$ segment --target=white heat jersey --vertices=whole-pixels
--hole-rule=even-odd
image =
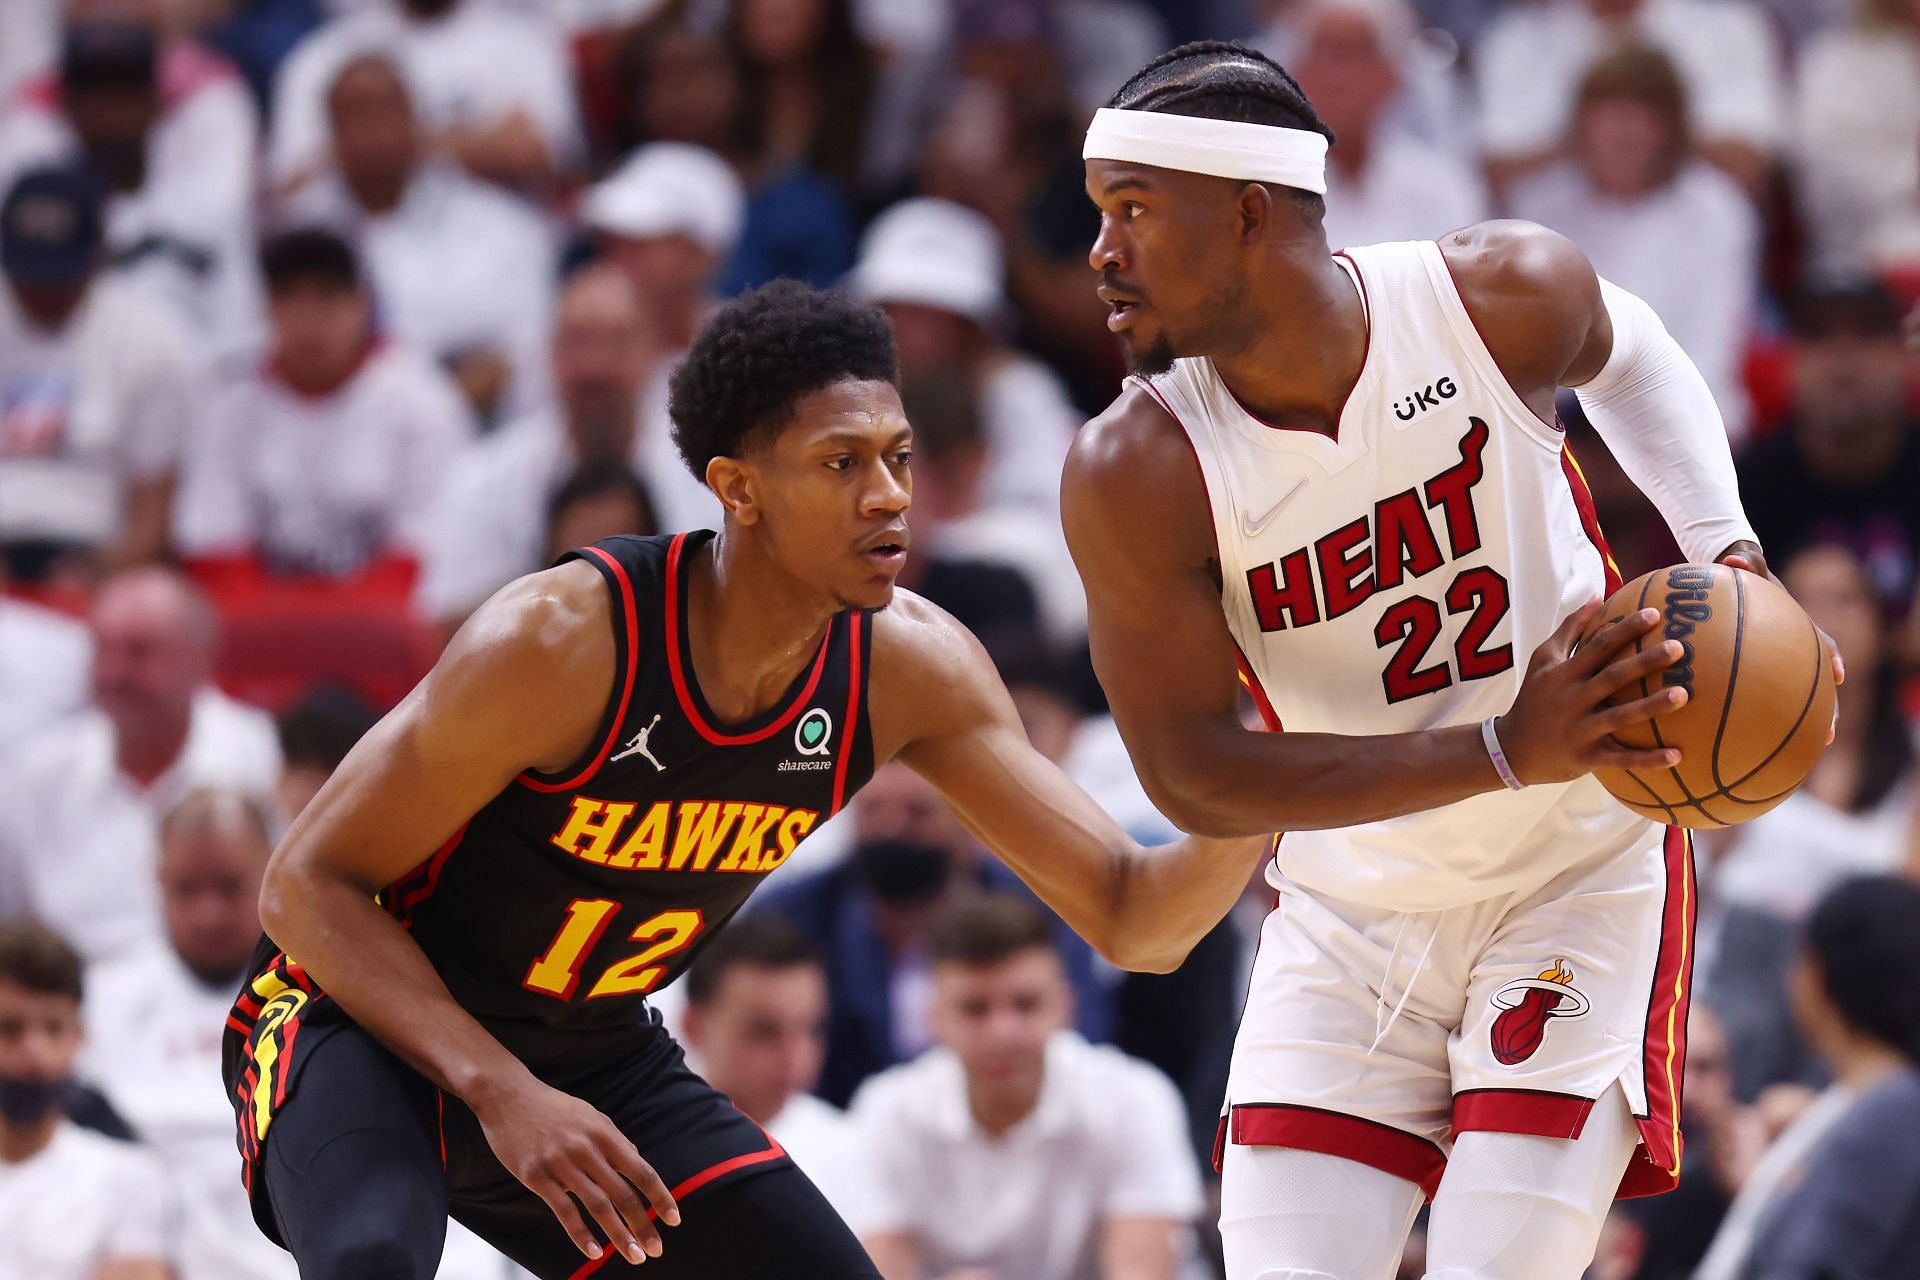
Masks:
[[[1370,735],[1476,723],[1510,708],[1532,651],[1571,611],[1619,584],[1592,514],[1591,499],[1559,431],[1536,416],[1506,381],[1474,327],[1434,241],[1352,248],[1335,258],[1356,281],[1368,322],[1367,355],[1333,434],[1271,426],[1242,407],[1206,358],[1180,359],[1167,374],[1139,380],[1186,430],[1204,475],[1221,562],[1223,607],[1251,690],[1273,730]],[[1572,783],[1486,793],[1438,809],[1343,829],[1286,833],[1269,874],[1334,896],[1397,911],[1437,911],[1543,883],[1596,847],[1646,824],[1588,777]]]

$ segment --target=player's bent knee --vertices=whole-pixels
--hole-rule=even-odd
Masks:
[[[300,1252],[300,1272],[302,1280],[431,1280],[437,1268],[437,1258],[421,1248],[420,1243],[397,1232],[390,1235],[325,1242]]]

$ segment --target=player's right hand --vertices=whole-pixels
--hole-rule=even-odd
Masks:
[[[1577,640],[1603,604],[1596,599],[1572,614],[1534,651],[1520,690],[1510,710],[1496,721],[1495,732],[1515,774],[1525,784],[1569,781],[1600,767],[1641,769],[1670,767],[1681,760],[1678,749],[1639,749],[1624,745],[1613,737],[1618,730],[1676,710],[1687,700],[1684,689],[1662,686],[1645,696],[1610,707],[1605,703],[1613,694],[1675,663],[1684,651],[1677,641],[1668,640],[1633,651],[1633,642],[1659,626],[1660,612],[1648,607],[1604,626],[1576,650]]]
[[[582,1206],[629,1263],[637,1265],[662,1253],[661,1237],[649,1217],[648,1207],[669,1226],[681,1221],[675,1200],[659,1175],[608,1117],[586,1101],[528,1078],[525,1084],[471,1104],[493,1151],[507,1169],[546,1203],[584,1255],[597,1260],[604,1251],[581,1212]]]

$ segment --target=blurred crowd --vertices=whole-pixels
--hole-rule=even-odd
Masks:
[[[1333,129],[1326,228],[1334,245],[1430,237],[1493,215],[1543,221],[1655,308],[1713,386],[1770,563],[1847,658],[1835,741],[1800,794],[1744,828],[1702,835],[1682,1190],[1614,1214],[1594,1280],[1911,1280],[1920,1261],[1920,825],[1915,746],[1920,688],[1920,0],[0,0],[0,923],[0,1258],[3,1280],[281,1280],[292,1264],[251,1227],[217,1066],[223,1016],[257,934],[256,887],[276,836],[479,602],[564,549],[613,534],[711,526],[719,507],[677,460],[666,425],[665,376],[717,302],[781,275],[844,288],[889,312],[916,434],[914,544],[903,584],[945,605],[988,644],[1037,743],[1144,841],[1172,835],[1135,780],[1086,660],[1084,599],[1058,527],[1057,478],[1072,436],[1125,372],[1085,263],[1097,216],[1083,194],[1078,140],[1088,117],[1138,65],[1186,38],[1235,37],[1279,59]],[[813,1173],[893,1280],[1180,1280],[1212,1274],[1210,1145],[1252,946],[1271,894],[1259,884],[1173,975],[1118,974],[1039,908],[916,776],[893,767],[817,835],[661,1006],[707,1073]],[[1627,577],[1680,557],[1567,398],[1562,408]],[[495,1280],[509,1265],[456,1228],[442,1275]]]

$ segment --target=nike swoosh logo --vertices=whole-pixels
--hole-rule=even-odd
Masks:
[[[1246,512],[1242,511],[1241,522],[1243,532],[1248,538],[1256,537],[1269,525],[1287,503],[1301,491],[1305,481],[1297,481],[1294,486],[1284,494],[1263,514],[1256,519]]]

